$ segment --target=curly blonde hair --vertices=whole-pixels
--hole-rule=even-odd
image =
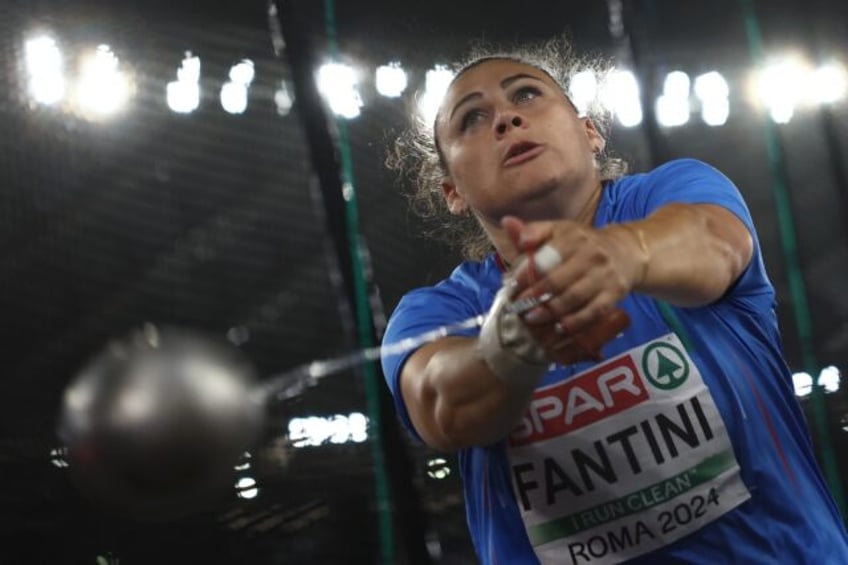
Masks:
[[[388,168],[394,171],[406,188],[412,211],[426,222],[426,235],[460,249],[464,257],[471,260],[481,260],[493,251],[492,244],[474,214],[455,215],[449,211],[441,187],[448,172],[435,135],[435,125],[424,120],[414,109],[411,113],[410,126],[396,138],[386,161]],[[493,48],[484,44],[475,45],[464,60],[451,66],[455,80],[464,72],[482,63],[492,60],[510,60],[532,66],[546,73],[561,89],[567,99],[571,101],[567,88],[573,76],[581,71],[591,71],[600,78],[609,74],[611,67],[605,59],[576,56],[569,41],[565,39],[555,39],[541,44],[507,49]],[[595,157],[602,182],[616,179],[627,173],[627,162],[604,151]],[[601,136],[607,137],[612,116],[596,98],[587,108],[577,109],[581,116],[590,118]]]

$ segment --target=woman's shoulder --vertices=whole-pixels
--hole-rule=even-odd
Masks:
[[[676,176],[683,174],[704,174],[709,175],[718,173],[718,171],[710,164],[694,158],[680,158],[665,162],[648,171],[636,172],[625,175],[612,184],[619,185],[625,188],[631,188],[647,182],[654,182],[661,179]]]
[[[476,296],[490,288],[496,288],[500,286],[501,273],[493,256],[490,256],[481,261],[466,260],[456,266],[448,276],[431,285],[416,288],[405,294],[404,299],[443,295],[462,296]]]
[[[448,277],[436,284],[434,288],[453,289],[459,291],[472,292],[476,294],[483,288],[500,285],[502,275],[493,254],[480,261],[466,260],[459,264]]]
[[[674,186],[685,186],[690,183],[705,182],[727,184],[732,184],[721,172],[708,163],[692,158],[682,158],[668,161],[648,171],[631,173],[611,182],[607,189],[614,201],[619,202],[634,198],[643,198],[652,190],[664,191]]]

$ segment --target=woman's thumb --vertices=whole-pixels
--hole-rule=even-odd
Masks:
[[[517,251],[522,251],[521,247],[522,233],[525,228],[525,224],[520,219],[513,216],[505,216],[501,221],[501,225],[508,234]]]

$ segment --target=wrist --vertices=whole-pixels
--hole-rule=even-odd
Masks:
[[[615,224],[619,230],[627,239],[627,255],[634,263],[631,288],[633,290],[640,290],[647,279],[650,261],[651,261],[651,253],[643,230],[637,225],[630,223]]]
[[[510,302],[509,297],[510,291],[508,285],[499,291],[482,327],[477,344],[477,353],[493,373],[508,385],[529,382],[535,383],[546,371],[550,362],[547,358],[544,350],[536,341],[524,325],[518,313],[507,312],[506,307]]]

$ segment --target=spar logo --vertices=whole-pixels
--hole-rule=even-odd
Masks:
[[[533,443],[568,433],[628,409],[648,399],[649,395],[632,357],[628,354],[606,363],[557,385],[537,390],[521,420],[510,436],[509,442],[512,447]]]
[[[642,363],[643,373],[652,385],[662,390],[672,390],[682,385],[686,380],[690,371],[686,355],[678,348],[668,343],[658,342],[646,347],[642,356]]]

